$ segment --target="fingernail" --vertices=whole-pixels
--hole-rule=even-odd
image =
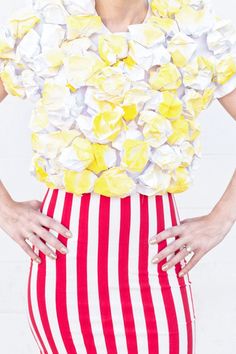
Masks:
[[[154,257],[152,260],[152,263],[156,263],[154,262],[158,261],[158,257]]]
[[[156,242],[156,237],[153,237],[149,239],[149,243],[151,244],[155,244]]]
[[[37,263],[41,263],[41,259],[40,258],[36,258],[35,260]]]
[[[168,268],[168,264],[167,266],[166,264],[162,266],[162,270],[164,270]]]
[[[49,254],[49,255],[52,259],[56,259],[58,257],[53,253]]]
[[[183,272],[180,272],[179,275],[180,277],[183,276]]]
[[[71,231],[67,231],[66,234],[66,236],[70,237],[74,236],[73,235]]]
[[[64,253],[68,253],[68,249],[66,247],[62,247],[60,250],[60,252]]]

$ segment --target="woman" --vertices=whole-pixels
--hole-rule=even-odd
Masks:
[[[196,318],[188,273],[204,255],[222,241],[235,222],[236,172],[221,198],[209,214],[183,220],[179,219],[174,193],[183,192],[190,187],[197,160],[201,157],[200,132],[197,117],[216,97],[232,117],[236,120],[236,91],[235,30],[230,22],[219,19],[208,2],[195,0],[180,1],[108,0],[85,0],[45,1],[35,0],[31,8],[18,10],[1,30],[1,101],[8,94],[35,101],[30,123],[33,153],[30,173],[47,186],[43,200],[15,201],[1,182],[0,226],[31,257],[27,295],[29,324],[41,354],[108,353],[193,354],[196,348],[195,325]],[[190,253],[194,254],[187,263],[186,258]]]

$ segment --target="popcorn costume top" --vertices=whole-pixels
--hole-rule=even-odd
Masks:
[[[102,21],[95,8],[95,0],[34,0],[30,6],[18,9],[0,29],[0,75],[7,93],[24,99],[28,98],[35,103],[29,125],[31,130],[32,154],[30,173],[49,187],[62,189],[79,195],[92,191],[102,195],[124,197],[136,192],[148,195],[183,192],[192,184],[194,172],[201,156],[200,126],[197,118],[200,112],[208,107],[214,98],[222,97],[236,87],[236,31],[231,21],[217,16],[210,1],[204,0],[149,0],[146,18],[142,23],[129,25],[126,32],[111,32]]]

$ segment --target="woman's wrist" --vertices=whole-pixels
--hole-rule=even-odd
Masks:
[[[212,216],[220,223],[224,225],[228,225],[232,226],[235,223],[236,219],[236,207],[235,209],[236,201],[236,169],[235,169],[231,179],[224,193],[214,207],[210,213],[210,216]]]
[[[232,225],[235,223],[236,219],[236,214],[235,209],[232,208],[230,211],[224,203],[217,203],[214,207],[209,214],[212,216],[221,223],[223,224]]]
[[[1,217],[1,216],[7,209],[13,205],[14,201],[11,196],[10,194],[1,180],[0,181],[0,219]]]
[[[11,210],[13,205],[14,205],[14,200],[9,196],[4,195],[4,197],[0,196],[0,224],[1,226],[1,221],[4,220],[5,217],[9,215],[9,210]]]

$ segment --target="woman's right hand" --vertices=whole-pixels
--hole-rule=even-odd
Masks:
[[[57,232],[68,238],[72,236],[71,231],[54,219],[44,214],[40,211],[41,201],[37,200],[32,200],[20,202],[11,199],[0,206],[0,226],[33,260],[39,263],[42,261],[26,241],[29,235],[31,235],[30,242],[46,255],[53,259],[56,259],[56,255],[54,251],[44,243],[41,239],[45,240],[48,244],[64,254],[66,249],[64,245],[51,233],[46,228],[55,230]]]

